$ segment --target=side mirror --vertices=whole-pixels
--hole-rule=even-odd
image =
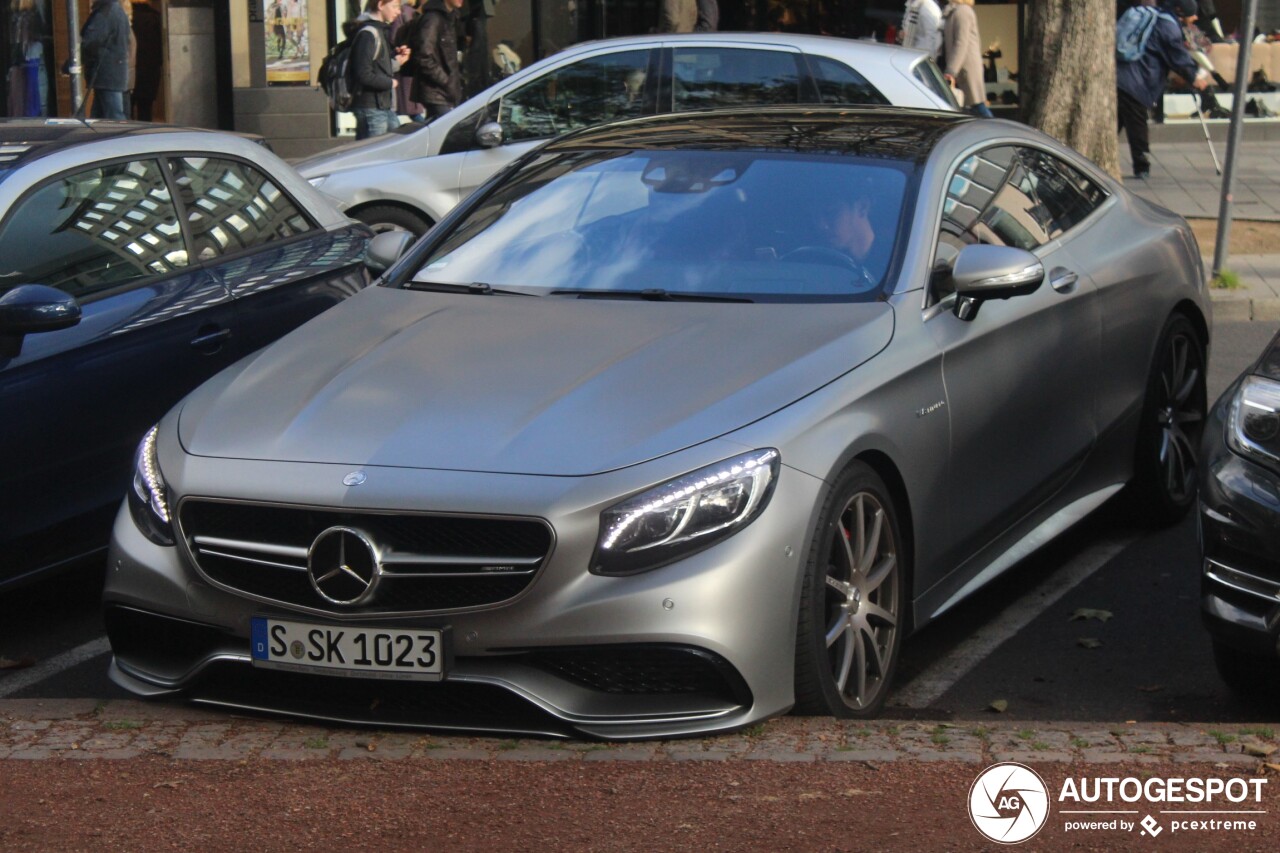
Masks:
[[[367,248],[365,264],[368,269],[377,276],[383,273],[399,260],[416,239],[410,232],[397,230],[378,233],[370,241]]]
[[[982,300],[1006,299],[1031,293],[1038,289],[1045,277],[1043,265],[1036,256],[1024,250],[1012,247],[979,244],[966,246],[956,257],[951,270],[952,284],[957,297],[955,315],[961,319],[973,319]]]
[[[504,134],[502,127],[499,123],[492,121],[488,121],[481,124],[477,129],[475,135],[475,141],[482,148],[488,149],[500,146],[503,142]]]
[[[81,308],[74,298],[65,292],[49,286],[34,284],[16,286],[0,297],[0,357],[15,357],[20,354],[22,339],[26,334],[53,331],[76,325],[81,320]]]

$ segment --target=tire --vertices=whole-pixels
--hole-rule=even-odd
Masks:
[[[867,465],[855,462],[841,474],[828,495],[805,567],[797,625],[795,681],[795,713],[850,718],[877,717],[884,705],[898,660],[906,606],[904,578],[907,570],[896,510],[883,481]]]
[[[1139,514],[1155,526],[1168,526],[1181,520],[1196,501],[1198,455],[1207,409],[1205,377],[1205,348],[1190,321],[1183,314],[1173,314],[1161,334],[1146,389],[1136,450],[1133,494]]]
[[[431,228],[432,223],[424,217],[410,210],[390,205],[376,205],[364,208],[353,214],[355,218],[371,227],[375,233],[390,231],[408,231],[418,238]]]
[[[1232,691],[1243,698],[1276,700],[1280,698],[1280,660],[1273,656],[1256,655],[1227,646],[1215,640],[1213,644],[1214,662],[1220,677]]]

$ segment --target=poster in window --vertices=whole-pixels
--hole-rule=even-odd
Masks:
[[[311,74],[308,35],[308,0],[266,0],[265,36],[266,40],[266,76],[269,85],[309,85]]]

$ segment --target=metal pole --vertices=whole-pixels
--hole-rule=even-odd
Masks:
[[[69,59],[67,67],[70,77],[72,115],[79,115],[84,98],[82,73],[83,69],[80,64],[79,19],[77,0],[65,0],[68,33]]]
[[[1232,111],[1224,169],[1212,272],[1215,277],[1220,274],[1227,260],[1233,200],[1233,185],[1236,157],[1242,139],[1244,111],[1249,77],[1250,57],[1257,6],[1257,0],[1247,0],[1243,8],[1243,19],[1240,26],[1240,46],[1233,95]]]

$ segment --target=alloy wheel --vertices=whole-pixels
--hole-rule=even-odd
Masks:
[[[1159,376],[1159,397],[1156,418],[1159,434],[1159,462],[1163,485],[1170,499],[1179,504],[1189,501],[1196,490],[1197,451],[1203,426],[1205,408],[1203,366],[1198,343],[1188,333],[1180,331],[1171,336]]]
[[[849,499],[835,526],[828,552],[824,607],[827,656],[836,689],[846,706],[857,711],[870,707],[886,687],[900,614],[897,544],[884,507],[873,493],[860,490]]]

